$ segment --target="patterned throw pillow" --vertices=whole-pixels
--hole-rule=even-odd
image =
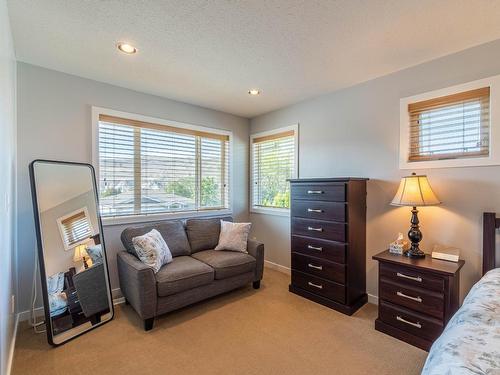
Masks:
[[[221,220],[221,227],[218,246],[217,244],[215,250],[224,250],[237,251],[247,253],[247,244],[249,232],[251,227],[251,223],[234,223]]]
[[[168,246],[159,232],[155,228],[149,232],[141,236],[134,237],[132,241],[135,250],[139,258],[143,263],[152,268],[155,273],[157,273],[163,265],[172,262],[172,255]]]
[[[93,265],[103,263],[103,259],[102,248],[100,244],[98,245],[88,246],[86,249],[87,253],[91,259]]]

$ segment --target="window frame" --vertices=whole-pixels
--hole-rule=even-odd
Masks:
[[[72,244],[68,244],[64,231],[64,227],[62,222],[68,218],[77,214],[78,213],[83,211],[85,216],[88,220],[90,236],[95,235],[94,229],[92,224],[87,206],[83,206],[85,207],[80,208],[62,216],[57,219],[58,228],[60,233],[61,239],[64,246],[65,251],[69,251],[77,246],[87,242],[90,237],[83,239]]]
[[[428,92],[400,99],[400,130],[399,153],[399,168],[404,170],[407,169],[423,169],[464,167],[483,166],[500,165],[500,75],[495,76]],[[468,91],[482,88],[490,86],[490,113],[489,136],[489,156],[480,156],[462,157],[454,159],[429,160],[415,161],[409,161],[409,149],[410,117],[408,109],[408,104],[424,101]]]
[[[112,217],[101,217],[103,226],[120,225],[124,224],[154,222],[155,221],[173,219],[182,219],[194,217],[203,217],[232,215],[233,197],[233,132],[231,131],[199,125],[190,124],[177,121],[163,119],[132,113],[115,110],[96,106],[92,106],[92,163],[96,172],[97,188],[99,189],[100,174],[99,167],[99,116],[102,115],[117,117],[171,127],[202,132],[206,132],[229,137],[229,155],[226,155],[228,163],[229,179],[228,197],[227,199],[229,208],[215,209],[209,209],[201,211],[191,211],[169,212],[144,214],[128,215]]]
[[[290,216],[290,208],[285,208],[269,207],[255,206],[253,200],[255,187],[253,174],[254,164],[254,157],[253,140],[256,138],[271,136],[289,131],[294,131],[294,172],[291,178],[298,178],[299,172],[299,123],[288,126],[281,127],[266,131],[251,134],[249,143],[250,153],[250,167],[249,171],[250,177],[250,182],[249,211],[252,213],[265,214],[281,216]]]

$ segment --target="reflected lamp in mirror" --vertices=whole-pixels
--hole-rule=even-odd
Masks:
[[[402,178],[397,192],[390,205],[399,206],[407,206],[412,207],[411,227],[408,233],[408,237],[411,242],[411,246],[409,250],[404,253],[404,255],[414,258],[425,258],[425,253],[419,249],[419,243],[423,237],[421,230],[420,232],[417,207],[437,205],[441,203],[433,191],[427,178],[425,175],[417,175],[413,172],[411,176],[407,176]]]
[[[89,266],[87,262],[87,260],[89,256],[86,250],[86,245],[82,244],[75,247],[73,261],[76,263],[83,261],[84,268],[88,270]]]

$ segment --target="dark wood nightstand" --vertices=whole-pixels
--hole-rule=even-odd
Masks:
[[[441,333],[449,320],[459,307],[459,273],[465,262],[461,260],[457,263],[434,259],[428,253],[424,259],[413,259],[405,256],[392,254],[387,250],[374,256],[373,259],[379,261],[379,315],[375,323],[375,329],[385,333],[422,349],[428,351],[434,341]]]

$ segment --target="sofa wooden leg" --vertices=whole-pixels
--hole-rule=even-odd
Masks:
[[[154,318],[149,318],[144,320],[144,330],[147,331],[151,330],[153,328]]]
[[[260,280],[256,281],[254,281],[253,284],[253,288],[255,289],[259,289],[260,287]]]
[[[130,303],[126,298],[125,301],[125,305],[130,305]]]

